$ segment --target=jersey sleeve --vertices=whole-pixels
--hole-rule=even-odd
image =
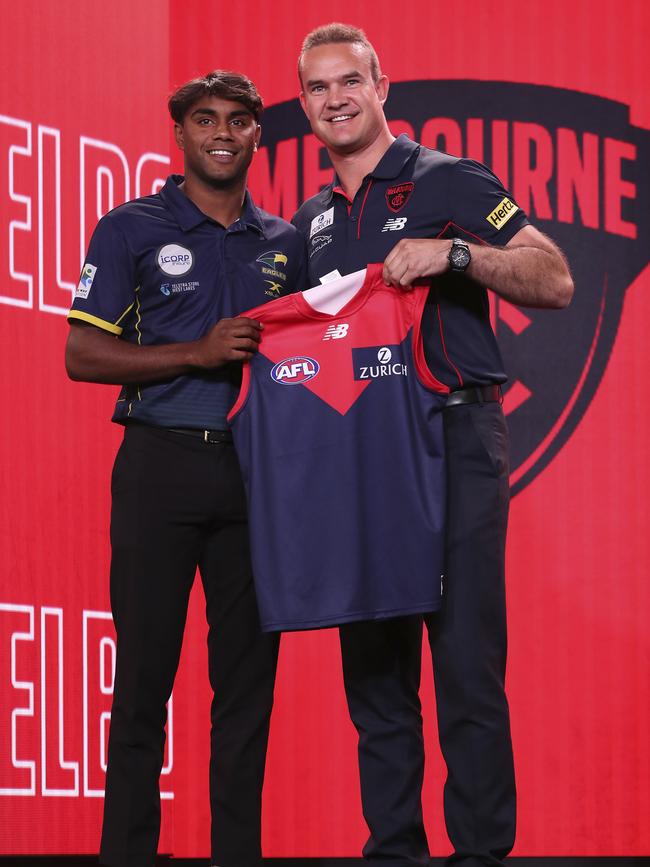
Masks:
[[[68,318],[70,322],[80,321],[88,323],[116,335],[121,335],[123,328],[122,324],[135,302],[136,281],[134,257],[123,234],[112,218],[108,216],[101,219],[92,236]]]
[[[450,206],[454,225],[468,236],[466,240],[478,239],[496,246],[505,246],[519,230],[528,224],[527,216],[501,182],[487,167],[473,160],[461,159],[453,167],[449,188]]]

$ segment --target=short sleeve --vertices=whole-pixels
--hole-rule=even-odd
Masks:
[[[487,167],[478,162],[467,159],[460,159],[453,167],[449,186],[450,206],[454,224],[467,235],[469,241],[473,237],[497,246],[505,246],[519,230],[529,223],[526,215],[500,181]]]
[[[110,215],[100,220],[91,238],[72,306],[68,314],[68,321],[84,321],[118,336],[122,333],[124,320],[135,302],[135,265],[134,258],[123,234]]]

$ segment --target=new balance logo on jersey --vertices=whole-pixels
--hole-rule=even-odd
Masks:
[[[325,341],[333,339],[341,339],[346,337],[349,329],[349,324],[345,323],[340,323],[340,324],[328,326],[322,340]]]
[[[404,217],[399,217],[397,218],[389,218],[384,225],[381,231],[383,232],[394,231],[398,231],[402,230],[405,226],[408,218]]]

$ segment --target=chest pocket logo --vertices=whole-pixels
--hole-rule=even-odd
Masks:
[[[287,272],[281,268],[286,268],[288,262],[288,258],[286,254],[280,251],[269,251],[259,256],[256,261],[261,264],[261,272],[271,278],[263,281],[269,286],[264,290],[266,295],[274,298],[279,297],[286,287],[283,285],[287,279]]]
[[[333,224],[334,220],[334,208],[332,207],[329,209],[319,214],[312,219],[310,230],[310,239],[317,233]]]
[[[156,255],[157,264],[160,270],[165,274],[171,276],[178,276],[186,274],[190,272],[194,265],[194,256],[191,250],[180,245],[176,244],[168,244],[160,248]]]
[[[413,191],[415,186],[413,182],[407,182],[388,188],[385,192],[385,196],[387,204],[391,211],[397,213],[405,206]]]

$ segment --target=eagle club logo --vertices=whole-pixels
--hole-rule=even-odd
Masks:
[[[503,391],[511,438],[511,487],[514,495],[528,485],[561,450],[585,414],[599,386],[615,342],[626,290],[650,260],[650,131],[631,126],[628,106],[603,98],[564,89],[514,83],[474,81],[413,81],[392,83],[386,110],[388,120],[427,146],[481,161],[493,170],[534,225],[552,237],[568,256],[576,288],[571,306],[561,311],[520,308],[494,296],[490,299],[492,323],[499,342],[509,380]],[[263,144],[268,151],[268,165],[285,167],[268,178],[269,195],[288,203],[287,220],[292,216],[292,194],[296,205],[316,191],[328,159],[323,147],[315,163],[305,157],[312,134],[297,99],[266,108]],[[387,212],[403,213],[411,192],[405,183],[397,182],[386,191]],[[278,154],[295,145],[297,156],[294,176]],[[506,204],[493,218],[503,220],[511,213]],[[265,208],[263,190],[253,189],[257,201]],[[408,237],[408,226],[394,238]],[[312,235],[325,226],[311,226]]]
[[[287,276],[286,271],[279,269],[286,267],[288,263],[288,259],[287,255],[280,251],[269,251],[259,256],[256,261],[261,264],[261,272],[269,277],[264,282],[268,285],[265,290],[265,294],[273,298],[279,297],[283,291]]]

